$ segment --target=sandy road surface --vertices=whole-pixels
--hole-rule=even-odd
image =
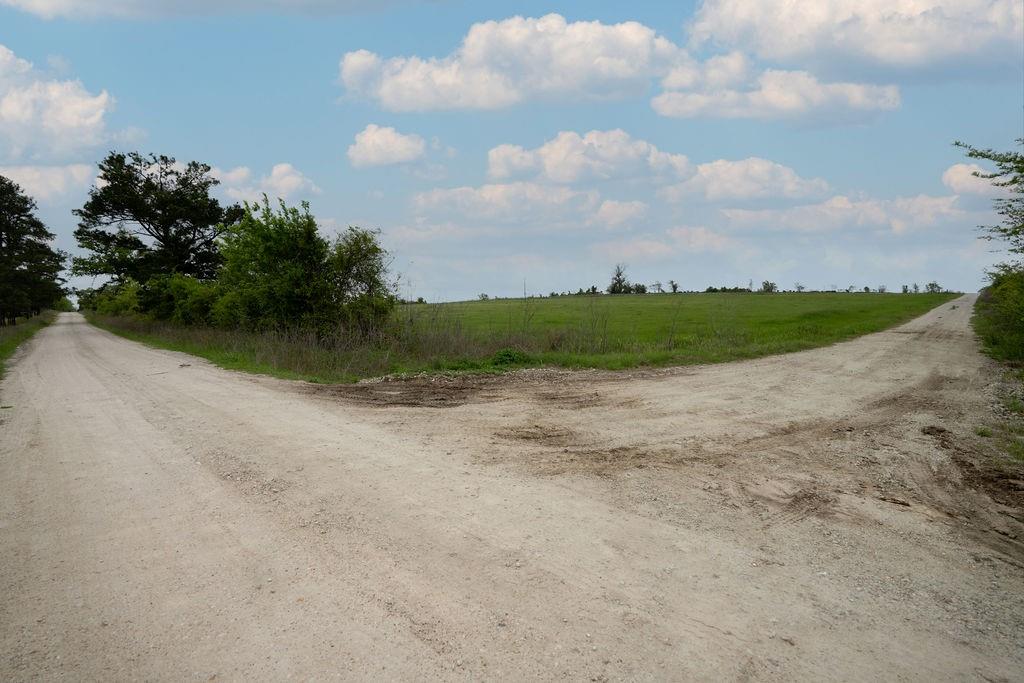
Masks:
[[[90,327],[76,314],[64,314],[23,349],[0,389],[0,454],[0,678],[256,680],[260,679],[481,678],[855,680],[1020,680],[1024,667],[1024,556],[1019,511],[1001,506],[965,483],[957,458],[970,452],[973,428],[989,409],[993,368],[978,353],[967,324],[973,299],[966,296],[900,328],[824,349],[747,362],[626,375],[532,371],[497,379],[325,388],[227,372],[185,355],[153,350]]]

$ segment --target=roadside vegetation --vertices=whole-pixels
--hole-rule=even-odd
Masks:
[[[44,311],[39,315],[29,318],[19,318],[16,322],[0,327],[0,378],[3,377],[7,360],[11,357],[19,346],[52,321],[56,314],[54,311]]]
[[[36,215],[37,203],[12,181],[0,174],[0,377],[3,376],[5,364],[19,345],[52,320],[53,314],[49,309],[71,310],[71,303],[65,298],[64,281],[60,276],[66,256],[51,245],[54,236]]]
[[[975,433],[995,447],[987,465],[1002,473],[1004,480],[1018,481],[1024,472],[1024,259],[1024,154],[1018,151],[1000,152],[989,149],[980,149],[958,142],[957,145],[965,149],[968,157],[988,161],[997,169],[991,173],[976,172],[976,176],[990,180],[1002,193],[993,200],[994,211],[1003,219],[998,225],[980,226],[983,238],[1005,244],[1011,260],[999,264],[988,272],[990,283],[980,294],[975,310],[973,324],[986,352],[995,359],[1004,362],[1006,369],[999,383],[998,400],[994,422],[976,428]],[[1018,139],[1017,144],[1024,147],[1024,139]]]
[[[406,304],[397,308],[385,322],[366,330],[339,327],[329,334],[297,329],[252,330],[185,325],[144,315],[115,315],[94,310],[86,315],[96,325],[138,341],[202,356],[224,367],[323,382],[344,382],[372,376],[438,371],[496,372],[512,368],[543,365],[613,369],[721,362],[813,348],[888,328],[917,316],[955,296],[947,293],[910,295],[825,293],[779,294],[702,294],[631,295],[493,300],[444,304]]]
[[[0,328],[15,325],[19,319],[34,316],[64,300],[65,292],[61,275],[66,255],[50,246],[54,236],[36,215],[37,203],[12,181],[0,174]]]
[[[680,293],[678,284],[644,286],[629,282],[624,265],[617,265],[603,294],[595,285],[572,296],[432,304],[399,302],[389,270],[390,259],[374,231],[351,226],[330,241],[322,236],[307,204],[295,207],[263,201],[224,208],[209,193],[217,183],[209,166],[194,161],[184,166],[168,156],[111,153],[100,165],[100,180],[81,209],[76,237],[86,254],[74,260],[74,273],[108,278],[102,287],[78,292],[80,306],[95,325],[140,341],[201,356],[226,367],[326,382],[351,381],[370,376],[429,371],[493,371],[534,365],[609,368],[718,362],[812,348],[889,327],[919,315],[951,297],[933,282],[921,294],[890,295],[880,291],[817,293],[804,292],[780,293],[775,283],[763,282],[759,290],[709,287],[707,294]]]

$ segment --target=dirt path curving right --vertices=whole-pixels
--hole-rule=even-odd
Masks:
[[[435,379],[323,388],[224,371],[189,356],[147,348],[90,327],[76,314],[65,314],[22,351],[1,386],[0,448],[0,679],[37,678],[195,680],[436,678],[455,679],[1014,680],[1024,671],[1024,555],[1019,491],[993,488],[971,468],[979,448],[973,429],[989,417],[997,369],[979,354],[968,324],[974,299],[968,295],[899,328],[818,350],[722,365],[629,373],[528,371],[497,378]]]

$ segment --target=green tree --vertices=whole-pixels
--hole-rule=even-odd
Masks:
[[[392,256],[380,245],[379,232],[352,226],[340,234],[332,245],[327,264],[327,270],[333,306],[340,314],[342,323],[366,330],[375,326],[390,314],[398,300],[394,293],[398,284],[388,279]]]
[[[209,192],[219,182],[210,175],[211,166],[193,161],[181,166],[173,157],[111,152],[99,165],[99,178],[83,207],[73,212],[80,220],[75,236],[80,246],[91,254],[73,260],[73,273],[81,275],[106,275],[118,280],[131,278],[144,283],[152,276],[179,273],[205,279],[214,277],[220,262],[216,241],[223,229],[241,216],[241,207],[233,206],[225,210]]]
[[[60,275],[66,256],[61,252],[52,248],[50,243],[55,237],[35,214],[37,207],[33,199],[23,192],[19,185],[0,175],[0,325],[12,324],[18,316],[35,315],[44,308],[54,305],[64,295],[63,280]]]
[[[219,243],[224,262],[218,279],[225,296],[216,304],[214,316],[222,324],[230,326],[239,325],[258,328],[276,328],[294,326],[316,326],[331,319],[335,311],[331,306],[327,268],[329,244],[318,232],[316,223],[305,202],[301,208],[288,207],[281,201],[279,210],[275,210],[265,195],[262,204],[246,204],[240,221],[224,229]]]
[[[622,264],[617,264],[614,269],[612,279],[606,291],[610,294],[617,294],[630,293],[632,289],[625,272],[625,266]]]
[[[297,327],[328,331],[344,325],[366,328],[377,324],[392,311],[396,301],[392,285],[387,279],[390,256],[380,245],[375,232],[352,227],[331,244],[319,234],[316,222],[306,202],[299,208],[286,206],[282,201],[275,210],[265,195],[261,204],[246,204],[241,220],[225,229],[219,242],[224,261],[218,279],[221,296],[212,307],[212,318],[217,324],[267,329]]]

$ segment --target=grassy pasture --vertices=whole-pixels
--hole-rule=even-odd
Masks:
[[[545,365],[612,369],[721,362],[813,348],[894,326],[917,316],[956,296],[951,294],[885,294],[807,293],[795,294],[702,294],[587,296],[402,305],[389,327],[367,338],[340,334],[326,339],[295,332],[253,332],[177,326],[153,320],[90,315],[89,320],[106,329],[149,344],[202,356],[224,367],[319,382],[345,382],[382,374],[433,371],[494,372],[509,368]]]
[[[762,294],[746,293],[701,293],[666,295],[573,296],[462,302],[433,305],[455,320],[467,334],[489,338],[518,339],[524,351],[538,353],[546,363],[614,368],[653,364],[683,364],[731,360],[806,349],[877,331],[917,316],[954,297],[949,294],[920,294],[916,295],[841,293]],[[405,315],[416,315],[417,304],[406,305]]]

